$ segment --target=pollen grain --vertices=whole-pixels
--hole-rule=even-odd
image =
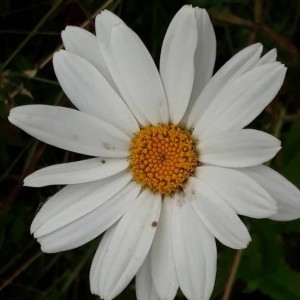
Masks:
[[[195,145],[195,141],[192,136],[191,132],[180,127],[169,124],[167,125],[147,126],[140,129],[132,140],[131,144],[129,162],[129,168],[133,175],[133,179],[144,187],[150,189],[154,192],[159,192],[162,196],[171,195],[183,187],[188,177],[194,174],[195,169],[197,165],[198,156]]]

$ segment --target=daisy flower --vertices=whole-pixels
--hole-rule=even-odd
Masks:
[[[50,253],[68,250],[81,246],[105,232],[94,258],[90,273],[91,291],[106,300],[114,299],[136,275],[136,293],[138,299],[174,299],[179,287],[188,299],[209,299],[213,289],[216,272],[216,239],[227,246],[236,249],[245,248],[251,239],[248,231],[238,215],[279,220],[291,220],[300,217],[300,191],[279,174],[263,164],[274,157],[281,147],[278,139],[264,132],[245,128],[273,99],[282,85],[286,71],[285,66],[276,61],[276,51],[272,50],[263,56],[260,43],[249,46],[234,56],[212,76],[215,61],[216,43],[214,31],[206,10],[184,5],[173,18],[166,33],[161,50],[159,71],[141,40],[120,18],[106,10],[96,17],[96,36],[78,27],[69,26],[61,33],[65,49],[54,54],[53,63],[55,72],[62,89],[77,109],[44,105],[27,105],[11,109],[9,121],[41,141],[66,150],[94,157],[89,159],[51,166],[37,171],[25,179],[25,186],[38,187],[57,184],[67,185],[46,202],[33,221],[31,231],[40,244],[42,251]]]

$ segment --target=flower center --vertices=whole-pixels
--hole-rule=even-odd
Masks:
[[[193,174],[197,165],[197,161],[198,155],[195,146],[195,141],[192,136],[191,132],[174,125],[167,125],[147,126],[140,129],[132,140],[131,143],[129,163],[129,169],[131,170],[134,180],[139,183],[144,187],[148,188],[155,192],[159,192],[163,196],[172,194],[182,188],[188,177]]]

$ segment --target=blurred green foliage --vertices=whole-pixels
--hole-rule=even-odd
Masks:
[[[218,44],[216,69],[239,50],[254,42],[263,42],[266,51],[277,47],[279,60],[289,67],[284,85],[274,101],[251,126],[275,134],[283,141],[283,149],[270,165],[300,187],[300,105],[299,30],[300,0],[193,0],[189,1],[169,0],[162,1],[132,0],[85,0],[52,0],[38,2],[33,0],[1,0],[0,5],[0,37],[1,41],[0,62],[0,211],[0,299],[47,299],[51,300],[66,299],[97,299],[90,293],[88,279],[90,264],[99,239],[77,249],[57,254],[42,254],[37,243],[29,233],[30,224],[38,209],[60,187],[49,187],[38,189],[22,187],[23,178],[31,172],[45,166],[77,159],[79,155],[54,148],[35,140],[10,124],[6,119],[11,107],[34,103],[70,105],[57,83],[50,60],[54,52],[61,47],[60,32],[68,25],[84,26],[88,30],[94,31],[93,17],[103,8],[110,9],[123,18],[140,36],[157,62],[163,37],[170,20],[181,6],[187,3],[208,9],[215,28]],[[275,222],[268,220],[252,220],[244,218],[253,240],[247,249],[243,251],[230,299],[256,299],[295,300],[300,299],[300,221],[284,222]],[[213,299],[221,299],[236,255],[235,251],[218,244],[218,270]],[[135,299],[133,282],[117,299]],[[176,299],[185,299],[179,293]]]

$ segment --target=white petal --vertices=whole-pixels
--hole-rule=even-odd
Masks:
[[[219,70],[216,74],[212,77],[204,88],[199,97],[196,101],[194,106],[190,109],[187,121],[187,126],[190,128],[194,127],[197,122],[205,111],[213,102],[212,102],[215,97],[220,91],[224,86],[228,82],[240,76],[248,71],[254,67],[257,63],[260,57],[262,50],[261,44],[255,44],[246,48],[239,52],[235,55],[225,64]]]
[[[38,238],[38,241],[41,245],[42,251],[50,253],[64,251],[78,247],[92,240],[101,234],[121,217],[136,198],[141,188],[133,182],[131,182],[115,195],[95,209],[71,222],[69,220],[62,226],[48,234]]]
[[[39,170],[26,177],[24,180],[24,186],[38,187],[50,185],[62,185],[83,183],[103,179],[109,177],[118,173],[125,170],[128,166],[128,161],[125,159],[117,159],[95,158],[84,160],[81,161],[54,165]]]
[[[278,206],[278,213],[271,217],[270,219],[282,221],[288,220],[292,220],[296,219],[300,217],[300,192],[298,188],[277,172],[266,166],[261,165],[253,167],[239,170],[248,175],[264,188],[276,201]]]
[[[241,130],[226,132],[205,138],[201,138],[198,146],[200,153],[200,161],[204,163],[225,167],[246,167],[260,164],[272,159],[281,148],[279,140],[271,135],[261,131],[250,129],[243,129]]]
[[[203,89],[210,79],[212,75],[214,69],[216,54],[216,39],[213,27],[208,14],[206,10],[195,7],[198,31],[198,38],[194,61],[195,65],[194,83],[191,98],[190,108],[199,96]]]
[[[234,210],[238,214],[256,218],[263,218],[273,216],[277,211],[277,206],[274,200],[257,182],[237,170],[210,166],[202,166],[198,168],[198,175],[201,180],[214,189]]]
[[[272,63],[276,61],[277,57],[277,51],[275,48],[273,49],[268,52],[263,56],[261,58],[258,63],[258,65],[266,64],[268,63]]]
[[[246,248],[251,239],[248,231],[246,227],[239,218],[231,207],[211,188],[200,180],[190,176],[188,183],[184,189],[185,193],[195,211],[205,225],[214,236],[223,244],[234,249],[241,249]]]
[[[90,278],[90,288],[92,293],[98,295],[100,295],[99,286],[100,272],[102,264],[103,259],[111,240],[113,236],[118,223],[117,221],[116,223],[107,230],[103,236],[93,259],[90,271],[89,280]]]
[[[174,299],[178,288],[178,282],[176,273],[173,253],[172,236],[172,219],[173,215],[174,199],[170,197],[165,197],[163,201],[161,214],[160,219],[150,252],[151,256],[151,270],[153,283],[158,295],[160,299]]]
[[[214,285],[216,273],[216,266],[217,256],[216,245],[214,237],[203,224],[193,209],[189,201],[183,200],[176,203],[174,210],[173,227],[174,256],[177,274],[180,287],[187,299],[194,300],[202,299],[207,300],[210,298]]]
[[[110,72],[115,80],[117,80],[118,90],[122,84],[122,81],[118,80],[118,72],[115,66],[114,61],[112,57],[111,44],[111,32],[113,27],[119,24],[124,24],[124,22],[117,16],[110,11],[104,10],[96,17],[95,23],[97,40],[106,64]],[[149,123],[145,117],[139,110],[139,105],[134,103],[131,99],[128,99],[129,102],[126,102],[130,109],[134,115],[138,120],[140,124],[146,125]],[[122,90],[127,90],[124,86]],[[127,101],[127,99],[124,100]]]
[[[240,129],[247,125],[262,112],[265,107],[273,100],[282,85],[286,72],[286,68],[281,64],[276,62],[258,66],[252,70],[225,85],[215,98],[212,103],[202,116],[195,126],[194,134],[197,135],[204,134],[207,136],[227,131]]]
[[[105,10],[96,18],[96,28],[97,36],[102,53],[110,71],[125,101],[135,116],[142,125],[146,125],[150,123],[156,124],[158,120],[164,123],[168,122],[168,112],[167,103],[159,74],[151,57],[144,45],[139,38],[131,29],[126,26],[122,20],[112,13]]]
[[[113,27],[111,31],[111,52],[116,69],[115,80],[126,102],[130,108],[132,107],[131,103],[134,102],[133,106],[136,106],[143,115],[151,124],[164,123],[168,123],[168,111],[167,102],[161,80],[157,69],[151,56],[139,37],[124,24],[121,23]]]
[[[135,275],[144,261],[149,251],[156,229],[152,222],[158,222],[161,206],[161,196],[145,189],[128,209],[120,221],[103,260],[103,264],[100,273],[100,296],[105,299],[111,299],[115,297],[125,288]]]
[[[170,117],[171,122],[176,125],[181,119],[187,107],[190,98],[194,80],[194,56],[197,43],[197,24],[195,11],[192,6],[184,5],[174,17],[169,26],[164,39],[161,52],[160,63],[160,72],[162,79],[168,102]]]
[[[69,52],[73,53],[83,58],[89,62],[98,69],[106,80],[114,87],[114,84],[110,72],[109,72],[103,57],[99,48],[96,36],[88,31],[82,28],[73,26],[67,26],[65,30],[62,31],[61,35],[65,49]]]
[[[67,186],[62,189],[46,202],[36,216],[31,226],[31,231],[36,238],[43,236],[70,223],[92,211],[104,203],[121,190],[131,179],[131,174],[124,172],[102,180],[81,184]]]
[[[13,108],[10,112],[9,121],[37,139],[54,146],[67,150],[79,153],[93,156],[116,157],[124,157],[128,155],[128,150],[130,141],[129,137],[115,127],[99,119],[76,110],[63,107],[59,107],[46,105],[27,105]]]
[[[151,274],[150,257],[149,253],[144,262],[136,275],[136,292],[137,300],[160,300],[155,289],[153,285]]]
[[[132,138],[133,133],[139,130],[137,122],[123,101],[97,69],[87,61],[78,56],[62,50],[54,54],[53,60],[53,64],[56,75],[65,93],[75,106],[81,111],[99,118],[115,126],[122,131],[126,132]]]

